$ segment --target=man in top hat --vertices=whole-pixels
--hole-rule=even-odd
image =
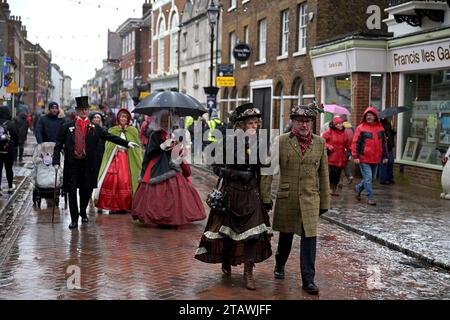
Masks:
[[[274,274],[276,279],[284,279],[285,274],[284,269],[291,250],[294,233],[301,236],[300,257],[302,284],[303,289],[310,294],[319,294],[319,289],[314,282],[315,272],[316,243],[318,219],[319,215],[327,211],[330,205],[330,195],[328,162],[324,139],[312,133],[312,128],[318,109],[313,106],[298,106],[292,108],[290,116],[293,125],[291,132],[280,135],[275,145],[279,152],[272,152],[275,169],[271,174],[280,173],[280,179],[273,219],[273,230],[280,231]],[[272,175],[262,176],[261,189],[262,197],[266,207],[271,208],[271,191]],[[279,166],[275,165],[278,160]],[[277,155],[279,159],[274,159]]]
[[[80,215],[83,223],[88,223],[88,219],[86,211],[92,191],[97,185],[96,163],[98,154],[97,149],[100,143],[100,139],[107,140],[124,147],[130,148],[139,147],[136,143],[127,141],[109,133],[89,120],[89,105],[87,96],[76,97],[76,107],[77,115],[76,119],[65,123],[60,129],[54,152],[53,165],[57,171],[60,165],[60,153],[64,149],[64,158],[63,189],[68,192],[69,200],[69,206],[71,217],[70,229],[77,228]],[[80,203],[79,208],[77,201],[77,189],[79,189]]]

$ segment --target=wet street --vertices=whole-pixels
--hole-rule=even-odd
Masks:
[[[430,266],[422,262],[369,240],[364,237],[321,219],[319,229],[316,270],[316,282],[321,291],[319,296],[311,296],[302,291],[299,270],[299,237],[295,237],[294,246],[286,268],[286,280],[273,279],[274,256],[262,263],[256,265],[255,274],[257,291],[245,290],[242,276],[243,266],[233,267],[231,279],[222,276],[219,264],[205,264],[194,259],[194,254],[205,225],[207,221],[198,222],[176,230],[144,227],[132,221],[130,214],[124,215],[97,214],[92,206],[89,212],[90,222],[72,231],[67,228],[70,218],[62,200],[55,214],[55,223],[51,224],[52,202],[43,200],[41,209],[32,206],[32,184],[26,179],[12,204],[1,214],[15,217],[14,227],[9,228],[2,238],[0,254],[0,299],[195,299],[266,299],[281,300],[328,299],[450,299],[450,272]],[[199,191],[203,201],[216,180],[207,172],[193,167],[192,181]],[[272,241],[272,248],[275,253],[278,235],[276,231]],[[80,274],[79,283],[74,276]]]

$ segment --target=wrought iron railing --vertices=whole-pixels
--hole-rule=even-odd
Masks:
[[[449,3],[449,1],[447,0],[389,0],[389,7],[397,6],[398,5],[409,2],[413,1],[430,2],[436,2]]]

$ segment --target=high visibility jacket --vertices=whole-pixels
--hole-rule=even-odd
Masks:
[[[216,139],[212,134],[212,133],[217,127],[218,126],[223,126],[224,124],[220,119],[216,118],[209,121],[208,120],[208,125],[210,130],[208,136],[208,141],[215,142],[217,141],[217,137]]]
[[[185,124],[184,128],[187,129],[194,123],[194,120],[192,116],[187,116],[185,119]]]

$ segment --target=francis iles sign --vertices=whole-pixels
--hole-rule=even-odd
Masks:
[[[441,68],[450,67],[450,41],[446,41],[442,43],[438,43],[422,46],[419,45],[411,47],[396,50],[394,49],[390,51],[390,54],[392,66],[392,72],[403,71],[436,68]]]

